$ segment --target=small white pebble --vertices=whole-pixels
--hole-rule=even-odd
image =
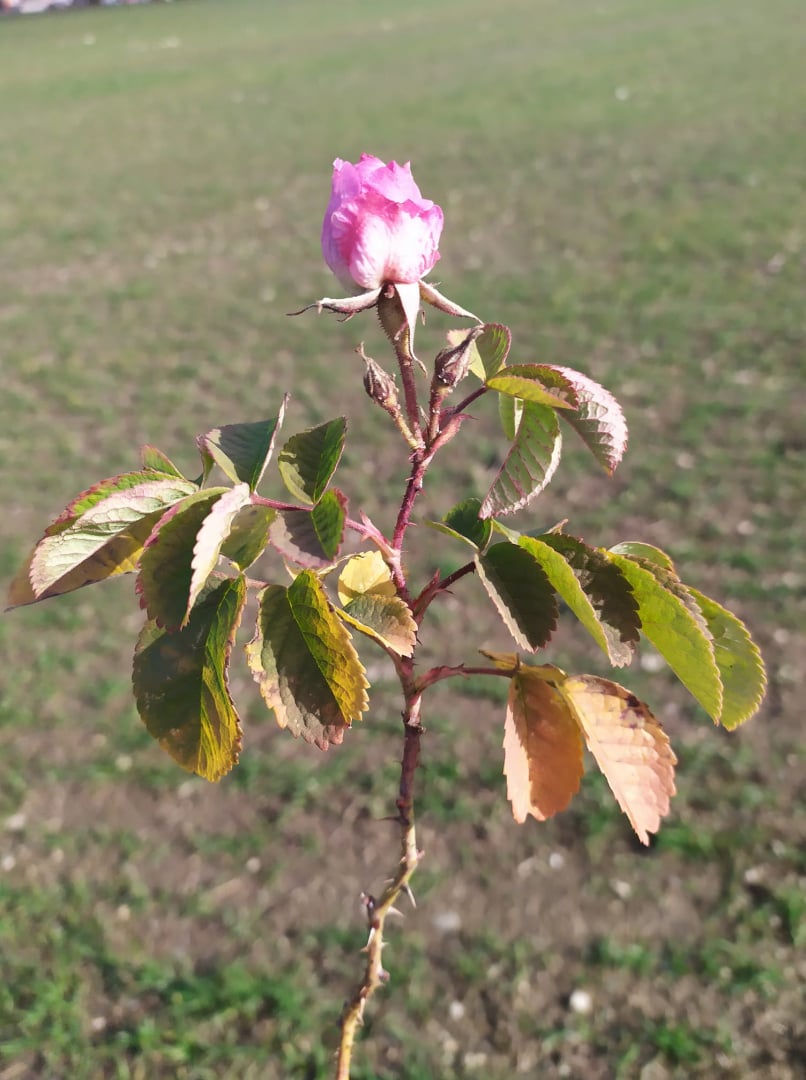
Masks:
[[[6,872],[13,870],[16,865],[16,860],[14,856],[10,854],[6,854],[0,861],[0,869]]]
[[[463,1065],[465,1069],[474,1071],[483,1068],[487,1063],[487,1054],[480,1052],[467,1052],[463,1058]]]
[[[623,900],[629,899],[632,894],[632,887],[629,882],[615,879],[611,881],[611,886],[618,897]]]
[[[433,918],[432,922],[435,928],[443,933],[454,932],[458,931],[461,927],[462,923],[461,915],[456,911],[448,910],[444,910],[436,913]]]
[[[95,35],[91,34],[86,34],[83,39],[83,44],[86,46],[91,46],[96,43],[96,39]]]
[[[65,856],[63,849],[59,848],[54,848],[51,853],[50,858],[53,863],[57,865],[61,865],[64,862]]]
[[[772,635],[774,642],[779,645],[784,645],[788,643],[790,639],[790,632],[785,628],[777,628]]]
[[[569,1006],[572,1011],[580,1015],[588,1015],[592,1012],[593,1006],[593,1000],[592,996],[587,990],[577,989],[571,993],[569,1000]]]
[[[691,470],[696,464],[696,459],[695,455],[687,451],[681,451],[676,456],[675,460],[678,467],[684,470]]]
[[[194,794],[198,787],[196,781],[192,780],[183,781],[177,788],[176,793],[179,799],[186,799],[190,797]]]
[[[21,832],[25,829],[27,822],[27,815],[23,812],[18,812],[8,817],[5,821],[5,830],[11,833],[17,833]]]
[[[625,86],[620,86],[615,89],[614,94],[616,100],[623,102],[629,99],[630,95],[630,89]]]
[[[451,1020],[458,1021],[462,1019],[465,1015],[465,1006],[460,1000],[453,1000],[449,1006],[449,1015]]]
[[[548,858],[548,865],[553,870],[559,870],[563,868],[565,864],[565,856],[560,852],[551,852]]]
[[[666,663],[663,657],[659,653],[652,651],[643,651],[640,656],[640,666],[642,670],[651,673],[658,673],[664,668]]]
[[[251,874],[257,874],[260,870],[262,865],[260,859],[256,857],[250,857],[246,863],[246,869]]]
[[[116,912],[116,918],[121,922],[126,922],[130,920],[131,915],[131,911],[128,905],[122,904],[117,907]]]
[[[107,1026],[107,1021],[106,1017],[100,1015],[92,1018],[90,1022],[90,1028],[92,1032],[98,1033],[104,1031]]]
[[[754,866],[747,869],[744,874],[744,882],[748,885],[759,885],[763,880],[765,875],[763,866]]]
[[[115,766],[119,772],[126,772],[130,770],[134,761],[131,756],[127,754],[119,754],[115,760]]]
[[[736,527],[736,532],[742,536],[748,536],[753,535],[756,531],[756,527],[753,521],[745,519],[739,522]]]

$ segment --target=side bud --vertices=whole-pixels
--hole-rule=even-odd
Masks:
[[[455,347],[443,349],[435,358],[434,375],[432,386],[432,393],[449,391],[466,377],[472,361],[472,346],[475,341],[484,331],[484,325],[472,328],[463,340]]]
[[[397,388],[393,378],[373,359],[364,355],[362,350],[361,354],[365,362],[364,387],[368,396],[386,411],[394,415],[400,413]]]

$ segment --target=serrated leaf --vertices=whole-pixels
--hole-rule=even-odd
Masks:
[[[554,366],[535,364],[521,364],[508,367],[497,374],[487,379],[486,384],[489,388],[509,396],[562,410],[576,410],[578,402],[577,395],[572,382],[563,375]]]
[[[652,545],[636,541],[626,541],[618,544],[609,549],[614,553],[627,556],[634,559],[653,563],[666,570],[675,572],[675,567],[671,558],[662,550]]]
[[[285,398],[276,418],[255,422],[225,425],[208,432],[198,440],[204,463],[205,455],[209,455],[228,477],[235,482],[245,482],[253,492],[259,484],[272,453],[277,435],[284,418],[286,400]]]
[[[514,639],[521,648],[536,651],[548,642],[557,625],[558,611],[556,596],[545,572],[530,554],[519,546],[505,542],[491,546],[486,553],[477,555],[475,561],[480,580]]]
[[[212,781],[219,780],[237,763],[241,746],[241,726],[228,688],[228,662],[246,597],[246,585],[241,577],[222,582],[207,592],[193,610],[188,624],[179,632],[168,633],[151,620],[146,623],[136,646],[133,673],[133,684],[138,711],[148,731],[182,767]]]
[[[577,408],[575,412],[567,411],[562,413],[563,418],[575,429],[598,462],[611,474],[620,462],[626,449],[628,437],[627,425],[620,404],[610,392],[590,378],[570,368],[552,365],[553,369],[570,382],[577,397]]]
[[[337,488],[327,492],[314,507],[310,509],[280,511],[270,529],[269,536],[270,541],[283,557],[307,569],[325,569],[335,561],[342,543],[347,499]]]
[[[444,517],[442,522],[429,521],[424,523],[437,531],[461,541],[476,550],[484,550],[489,543],[492,533],[492,523],[487,519],[480,519],[479,514],[482,503],[476,498],[469,498],[455,505]]]
[[[79,497],[47,531],[32,553],[27,567],[31,596],[22,602],[31,602],[66,593],[113,576],[135,570],[145,542],[155,522],[173,504],[195,489],[194,485],[184,480],[148,473],[146,480],[129,486],[130,474],[118,479],[124,481],[121,488],[98,487]],[[18,596],[14,583],[11,592]]]
[[[664,658],[683,684],[712,718],[718,719],[722,708],[722,685],[711,639],[705,622],[691,597],[684,595],[685,587],[672,575],[655,564],[641,565],[629,557],[607,552],[607,557],[621,570],[631,587],[637,603],[642,632]],[[658,575],[666,575],[661,581]]]
[[[146,444],[141,449],[141,457],[143,468],[163,474],[183,479],[185,479],[183,475],[170,459],[164,453],[154,446]]]
[[[416,644],[418,627],[406,602],[397,596],[391,597],[378,596],[372,593],[357,597],[349,602],[342,611],[336,610],[338,615],[357,630],[402,657],[408,657],[412,655]]]
[[[488,518],[500,514],[512,513],[526,506],[550,481],[559,463],[561,452],[561,437],[556,412],[548,407],[526,401],[514,441],[481,507],[481,517]]]
[[[365,671],[351,642],[349,633],[337,616],[315,574],[306,570],[300,573],[289,588],[273,585],[262,591],[255,635],[246,648],[249,666],[267,704],[275,713],[279,725],[323,749],[342,741],[344,732],[367,708]]]
[[[355,555],[346,562],[339,577],[337,589],[340,602],[346,607],[349,603],[357,598],[367,595],[383,598],[396,597],[396,589],[389,569],[380,552],[374,550]]]
[[[195,541],[191,566],[192,573],[186,610],[182,625],[186,624],[190,616],[191,610],[217,563],[224,543],[229,536],[233,522],[241,509],[251,503],[251,493],[247,484],[243,483],[235,486],[216,500],[199,528]]]
[[[172,507],[156,524],[147,540],[141,556],[137,590],[150,619],[171,630],[178,628],[185,620],[193,577],[193,561],[196,539],[204,521],[217,501],[231,489],[220,487],[197,491]]]
[[[510,397],[505,394],[498,394],[498,408],[500,421],[504,435],[510,442],[514,439],[521,421],[524,403],[521,399]]]
[[[469,352],[470,357],[469,370],[483,381],[488,377],[494,375],[505,363],[511,344],[511,333],[508,327],[501,324],[489,323],[484,326],[482,334],[470,345]],[[451,346],[458,346],[467,337],[467,331],[462,329],[449,331],[447,337]]]
[[[556,591],[606,654],[614,666],[623,666],[630,663],[639,638],[640,622],[637,605],[630,586],[623,575],[602,552],[589,547],[574,537],[555,533],[534,537],[523,537],[518,541],[542,566]]]
[[[529,814],[542,822],[565,809],[578,790],[583,772],[583,744],[577,721],[560,693],[531,669],[524,665],[511,680],[507,706],[504,739],[504,771],[507,781],[507,793],[515,821],[522,824]]]
[[[674,774],[676,758],[660,725],[647,706],[624,687],[605,679],[589,675],[568,676],[558,688],[577,719],[588,746],[617,800],[643,845],[649,844],[649,833],[657,833],[662,818],[668,813],[671,796],[675,793]]]
[[[294,497],[305,503],[314,504],[320,500],[337,467],[343,452],[347,422],[343,416],[293,436],[286,442],[278,456],[278,467],[284,483]]]
[[[713,639],[714,652],[723,687],[722,710],[718,720],[726,729],[733,730],[754,715],[763,700],[767,684],[766,674],[763,660],[744,623],[729,611],[694,588],[688,587],[690,593],[700,609]]]
[[[230,560],[242,570],[247,570],[264,551],[269,541],[269,530],[276,517],[276,510],[262,505],[249,504],[244,506],[236,515],[231,525],[229,534],[221,548],[221,554]]]

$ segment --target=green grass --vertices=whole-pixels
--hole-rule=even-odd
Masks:
[[[664,670],[618,673],[663,719],[681,760],[674,809],[651,851],[639,850],[603,779],[590,771],[571,809],[551,823],[513,826],[501,776],[502,686],[471,681],[438,688],[428,706],[419,820],[425,854],[417,910],[394,928],[386,959],[393,981],[371,1007],[355,1077],[636,1077],[655,1060],[673,1077],[797,1076],[803,1024],[795,955],[804,942],[802,766],[804,512],[802,395],[804,217],[802,119],[806,107],[796,0],[760,6],[748,0],[500,0],[418,0],[392,8],[357,0],[273,5],[260,0],[188,1],[0,22],[0,252],[0,495],[0,575],[8,581],[43,527],[79,489],[136,463],[140,443],[158,444],[184,469],[198,469],[193,436],[220,423],[273,416],[285,389],[293,390],[289,433],[344,411],[351,423],[339,483],[381,525],[389,524],[407,463],[360,391],[356,342],[383,361],[383,338],[373,322],[283,315],[334,290],[317,248],[332,159],[368,152],[412,162],[423,192],[444,206],[446,223],[437,278],[457,302],[514,330],[513,360],[568,363],[606,384],[626,407],[631,450],[611,482],[569,438],[558,477],[522,522],[529,528],[569,518],[569,530],[597,544],[638,537],[669,549],[685,578],[738,611],[763,646],[772,681],[765,714],[730,737],[712,729]],[[54,1078],[325,1078],[337,1015],[363,960],[359,890],[378,890],[393,861],[398,708],[387,673],[376,687],[369,716],[340,749],[323,756],[277,732],[242,666],[232,684],[246,724],[242,765],[216,788],[184,776],[142,731],[129,696],[130,651],[141,620],[129,578],[0,619],[0,821],[25,815],[0,836],[0,1076]],[[423,516],[439,517],[461,497],[483,494],[504,447],[485,401],[470,438],[454,443],[424,493]],[[428,657],[473,662],[476,647],[512,648],[470,581],[423,635]],[[548,658],[571,670],[604,670],[591,648],[564,627]],[[422,529],[408,553],[413,573],[428,574],[433,535]],[[440,348],[448,321],[434,316],[417,336],[422,357]],[[594,1012],[571,1015],[568,997],[579,986],[592,990]]]

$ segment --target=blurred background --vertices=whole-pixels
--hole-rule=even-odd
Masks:
[[[195,476],[193,436],[221,423],[268,418],[292,389],[288,433],[344,412],[351,423],[339,484],[383,526],[391,522],[407,470],[403,449],[362,393],[358,341],[384,363],[383,338],[370,315],[349,323],[283,314],[339,289],[320,258],[319,234],[334,157],[411,160],[423,194],[444,206],[446,225],[435,279],[456,302],[514,331],[513,361],[570,364],[604,383],[625,406],[632,447],[612,480],[570,438],[555,482],[516,524],[535,529],[569,517],[568,530],[598,545],[639,538],[669,550],[684,577],[747,621],[769,664],[770,688],[763,712],[739,733],[717,731],[649,649],[619,675],[662,719],[680,759],[677,798],[656,842],[642,851],[600,777],[590,770],[572,807],[550,823],[513,824],[501,772],[505,688],[467,681],[430,696],[419,805],[418,908],[393,926],[385,958],[391,985],[374,999],[356,1056],[355,1078],[792,1079],[803,1076],[806,811],[803,804],[804,498],[804,84],[801,0],[446,0],[382,6],[365,0],[187,0],[0,18],[0,485],[0,571],[8,583],[33,542],[75,492],[138,463],[138,445],[153,442]],[[0,619],[0,1078],[328,1078],[338,1014],[360,971],[365,932],[358,893],[379,890],[398,852],[392,813],[399,761],[399,705],[383,655],[361,648],[374,685],[368,718],[326,756],[278,731],[237,655],[231,684],[246,727],[241,765],[217,786],[186,775],[147,737],[130,701],[130,656],[141,620],[130,576]],[[493,408],[482,402],[472,432],[452,445],[426,491],[422,514],[439,517],[459,498],[484,493],[505,449]],[[475,581],[434,610],[428,655],[472,663],[476,647],[512,648]],[[573,671],[606,671],[579,629],[563,628],[545,658]],[[434,355],[452,323],[435,312],[418,336],[420,356]],[[429,537],[412,535],[410,570],[430,574]]]

